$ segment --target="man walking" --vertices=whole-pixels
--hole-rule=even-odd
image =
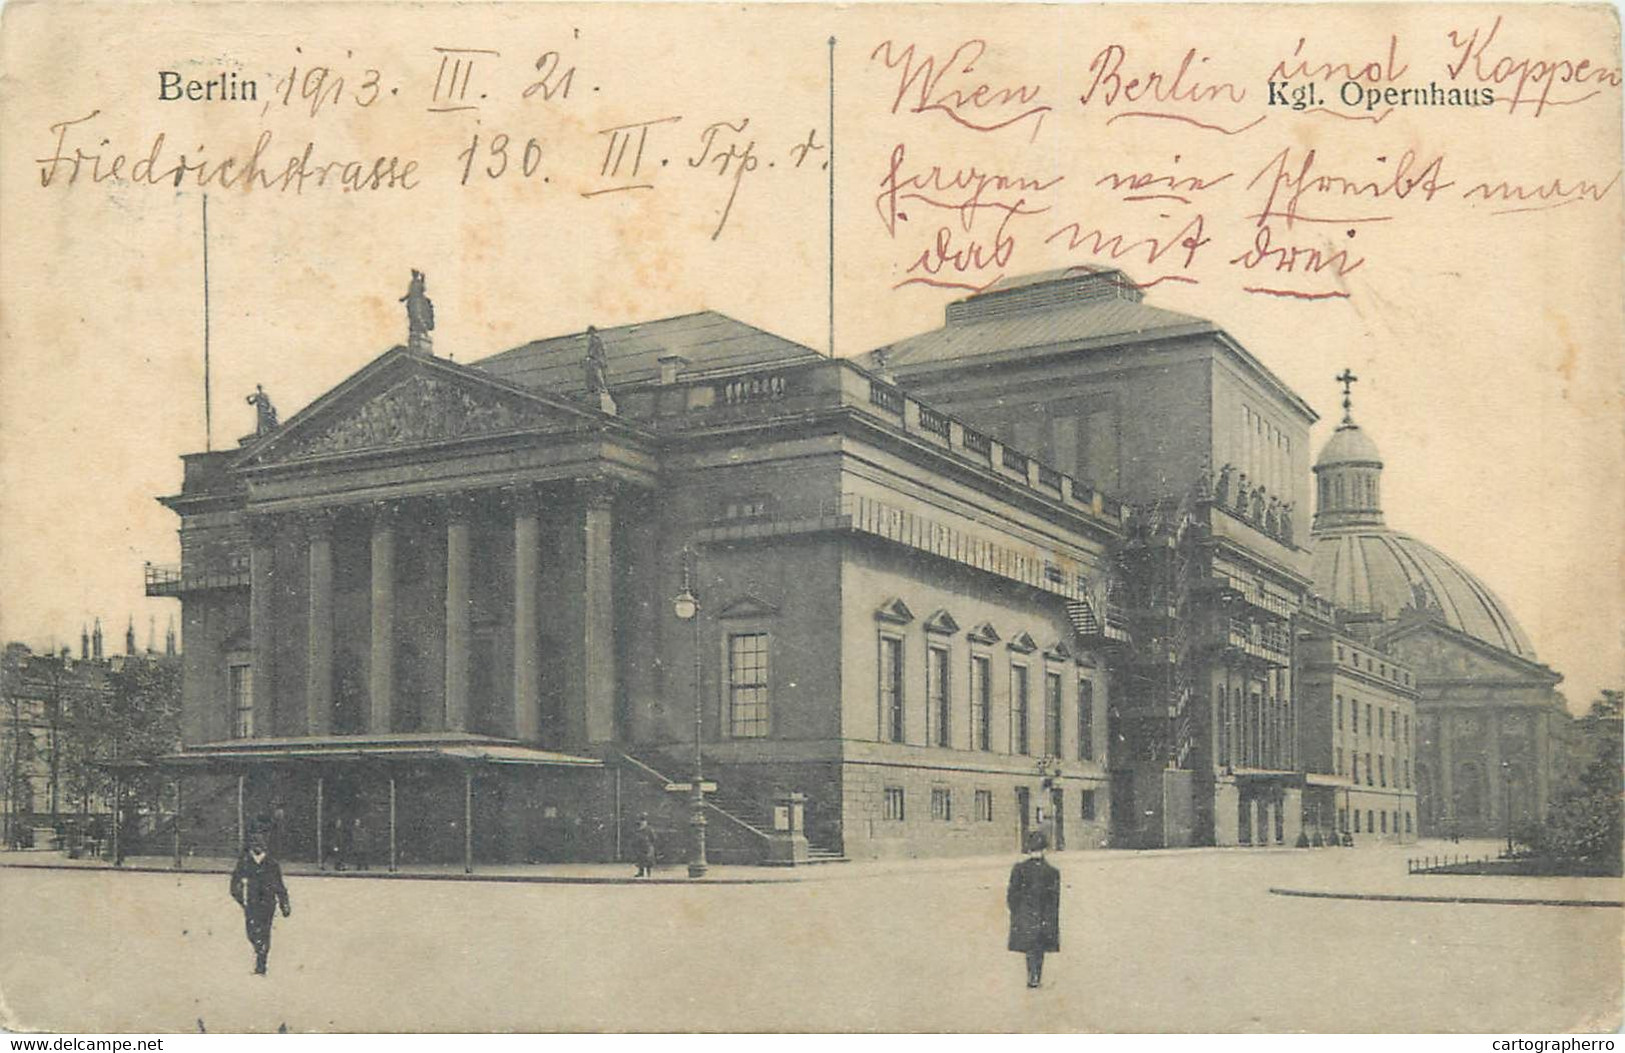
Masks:
[[[1013,866],[1007,891],[1007,904],[1010,914],[1008,950],[1025,954],[1029,988],[1038,988],[1041,982],[1044,954],[1059,951],[1059,908],[1060,874],[1043,856],[1048,841],[1044,833],[1035,831],[1029,834],[1026,844],[1027,858]]]
[[[257,831],[250,837],[250,849],[240,859],[231,877],[230,890],[232,896],[244,910],[247,937],[254,949],[256,958],[255,975],[266,975],[274,914],[279,906],[283,917],[290,916],[291,906],[279,865],[267,850],[267,834]]]

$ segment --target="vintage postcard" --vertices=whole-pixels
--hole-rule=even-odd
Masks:
[[[1608,5],[21,3],[0,11],[0,728],[0,1023],[14,1032],[1601,1032],[1621,1024],[1620,732],[1625,484],[1620,20]]]

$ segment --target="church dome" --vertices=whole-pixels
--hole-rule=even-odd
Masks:
[[[1532,644],[1505,604],[1470,571],[1429,545],[1413,537],[1381,527],[1316,531],[1313,541],[1312,576],[1318,593],[1338,606],[1352,611],[1376,613],[1392,619],[1407,607],[1429,607],[1451,627],[1530,661],[1537,660]]]
[[[1357,424],[1346,418],[1323,448],[1315,463],[1316,469],[1345,464],[1381,465],[1381,459],[1376,445]]]
[[[1504,604],[1475,575],[1428,544],[1385,526],[1380,495],[1382,464],[1376,445],[1353,420],[1348,386],[1357,379],[1347,370],[1337,379],[1344,384],[1344,419],[1318,455],[1313,470],[1317,478],[1317,503],[1312,532],[1312,575],[1317,593],[1341,608],[1391,619],[1407,608],[1429,609],[1454,629],[1528,660],[1536,660],[1532,644]]]

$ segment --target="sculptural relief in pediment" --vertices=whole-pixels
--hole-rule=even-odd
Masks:
[[[282,457],[293,459],[450,440],[538,428],[559,422],[541,407],[525,405],[520,399],[473,390],[468,386],[416,373],[359,403],[346,414],[324,425],[318,423],[306,434],[293,436]]]

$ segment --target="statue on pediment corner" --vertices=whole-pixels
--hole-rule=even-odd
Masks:
[[[245,398],[247,404],[256,407],[256,435],[265,435],[279,427],[278,413],[262,385],[257,384],[255,392]]]

